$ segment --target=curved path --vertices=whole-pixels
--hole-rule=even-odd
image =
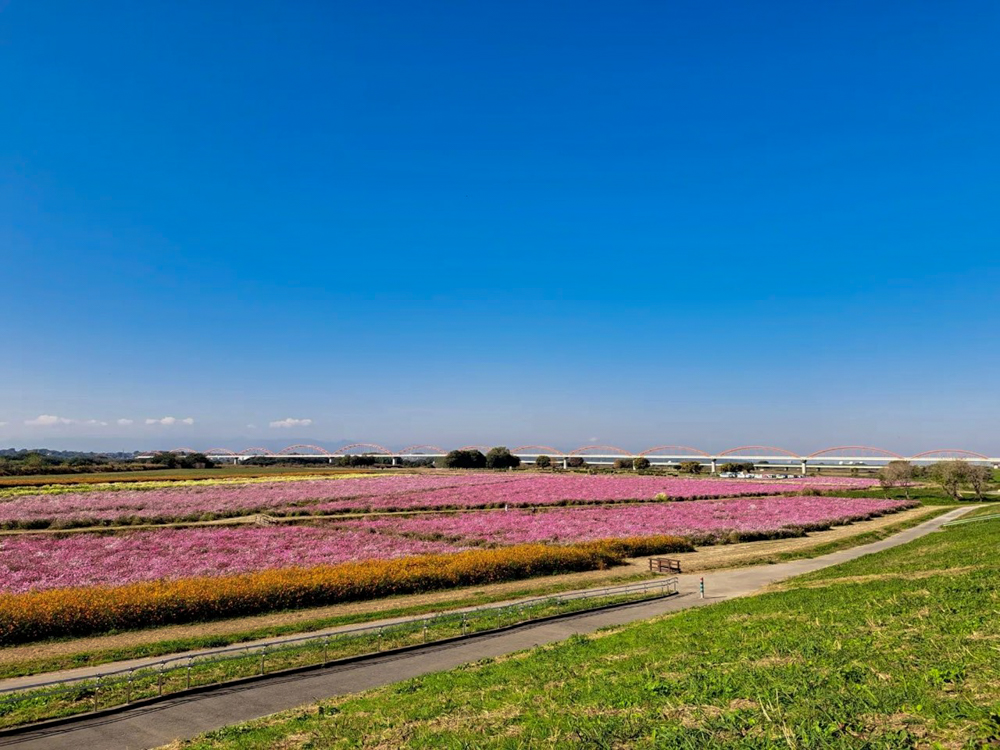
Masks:
[[[565,639],[576,633],[589,633],[608,626],[619,625],[752,593],[772,583],[903,544],[939,529],[942,525],[971,510],[963,506],[881,541],[809,559],[704,574],[707,599],[698,598],[700,575],[679,575],[681,596],[575,616],[561,620],[525,626],[498,634],[475,637],[460,642],[426,647],[399,655],[389,655],[350,665],[270,679],[241,686],[221,688],[209,692],[171,698],[155,704],[61,726],[0,737],[0,746],[31,750],[59,750],[72,746],[93,750],[150,748],[330,697],[353,693],[425,674],[450,669],[469,662],[502,655]]]

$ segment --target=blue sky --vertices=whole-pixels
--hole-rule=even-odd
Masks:
[[[568,449],[592,441],[634,448],[681,443],[716,450],[748,442],[808,451],[836,444],[876,444],[904,452],[945,446],[1000,452],[997,370],[1000,119],[1000,7],[992,2],[475,3],[33,2],[0,2],[0,304],[5,342],[0,368],[0,445],[116,449],[358,439],[387,445],[544,442]]]

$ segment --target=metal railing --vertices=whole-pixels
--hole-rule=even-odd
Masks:
[[[1000,513],[995,514],[988,514],[964,518],[960,517],[959,519],[942,524],[942,527],[949,527],[982,521],[993,520],[1000,518]]]
[[[678,578],[667,578],[653,581],[532,598],[508,604],[492,605],[316,634],[287,638],[262,644],[224,647],[187,656],[175,656],[133,667],[0,689],[0,730],[54,718],[84,715],[141,701],[279,672],[330,664],[339,660],[370,656],[394,649],[412,647],[500,629],[553,616],[656,599],[677,593]]]

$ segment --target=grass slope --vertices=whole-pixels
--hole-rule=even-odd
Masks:
[[[509,657],[480,663],[215,732],[182,746],[189,748],[469,748],[584,747],[607,748],[967,748],[1000,746],[1000,521],[949,528],[904,546],[791,580],[772,593],[727,602]]]

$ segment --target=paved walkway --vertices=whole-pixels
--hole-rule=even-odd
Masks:
[[[680,575],[680,596],[572,617],[562,620],[526,626],[500,634],[477,637],[457,643],[426,647],[400,655],[383,657],[347,666],[281,677],[242,686],[217,689],[207,693],[170,698],[162,702],[113,715],[88,719],[60,727],[7,737],[0,735],[0,746],[29,750],[59,750],[70,747],[131,750],[153,747],[326,698],[353,693],[429,673],[450,669],[482,658],[498,656],[565,639],[575,633],[589,633],[608,626],[624,624],[672,612],[753,593],[774,582],[836,564],[911,541],[933,531],[970,510],[964,506],[881,541],[814,558],[704,574],[707,599],[698,598],[699,575]]]

